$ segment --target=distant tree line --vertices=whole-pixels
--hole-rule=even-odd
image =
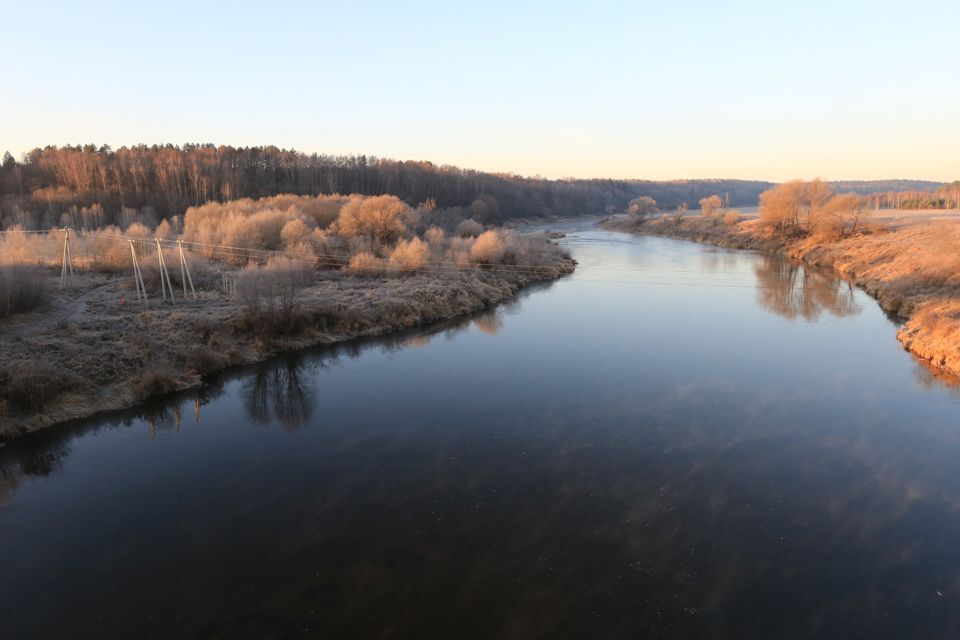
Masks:
[[[273,147],[238,147],[203,144],[138,146],[114,148],[91,145],[36,148],[18,160],[7,152],[0,166],[0,226],[20,225],[24,229],[58,227],[65,213],[73,219],[88,217],[94,225],[129,224],[135,213],[157,221],[185,213],[187,208],[214,201],[224,202],[241,198],[259,198],[285,193],[299,195],[351,194],[372,195],[394,194],[411,206],[425,205],[431,208],[461,208],[481,223],[494,223],[518,217],[567,216],[624,212],[629,202],[644,195],[671,209],[716,192],[729,193],[733,204],[751,205],[772,183],[734,180],[641,181],[623,180],[550,179],[478,171],[420,161],[401,161],[359,155],[337,156],[304,153]]]
[[[898,180],[879,180],[877,181],[833,181],[829,183],[833,190],[839,192],[851,192],[866,196],[867,206],[874,209],[949,209],[960,208],[960,180],[947,184],[928,181]]]
[[[955,181],[930,190],[920,190],[892,191],[869,194],[868,198],[871,206],[876,209],[906,209],[910,210],[923,209],[960,209],[960,181]]]

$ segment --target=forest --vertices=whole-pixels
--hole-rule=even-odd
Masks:
[[[673,180],[667,181],[525,177],[507,173],[491,173],[422,161],[403,161],[363,155],[309,154],[273,146],[241,147],[200,144],[112,147],[88,144],[36,148],[17,159],[8,151],[0,164],[0,228],[44,229],[85,224],[127,226],[134,215],[157,222],[184,213],[190,206],[283,194],[311,196],[341,194],[396,195],[409,206],[448,210],[451,218],[472,218],[483,224],[497,224],[513,219],[607,214],[625,211],[629,203],[639,197],[651,197],[663,211],[692,208],[703,198],[719,193],[728,206],[756,206],[760,194],[774,186],[774,182],[724,179]],[[923,181],[831,181],[834,190],[868,195],[873,208],[960,208],[960,185]]]
[[[410,206],[450,209],[470,208],[469,216],[486,225],[513,219],[610,213],[623,210],[636,196],[652,196],[661,207],[674,208],[714,193],[728,194],[733,206],[751,206],[771,183],[739,180],[703,180],[656,181],[584,179],[550,179],[479,171],[421,161],[401,161],[362,155],[338,156],[305,153],[273,147],[237,147],[206,144],[135,146],[118,148],[90,145],[35,148],[18,160],[7,152],[0,167],[0,226],[43,229],[66,225],[84,210],[98,225],[123,224],[123,213],[133,210],[157,221],[184,213],[189,207],[244,198],[261,198],[280,194],[309,195],[355,194],[364,195],[394,194]]]
[[[912,210],[935,209],[960,209],[960,181],[953,182],[925,189],[879,191],[868,194],[871,205],[877,209],[895,209]]]

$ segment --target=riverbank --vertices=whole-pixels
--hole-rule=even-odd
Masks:
[[[153,396],[198,386],[205,375],[228,367],[256,363],[282,352],[378,335],[469,315],[507,301],[528,284],[552,280],[573,272],[576,263],[552,242],[553,251],[545,252],[538,267],[422,271],[417,273],[360,275],[338,270],[319,270],[313,283],[297,292],[295,310],[281,315],[253,309],[240,298],[215,291],[198,291],[198,301],[178,299],[174,305],[153,299],[145,306],[126,301],[135,299],[128,277],[94,273],[79,276],[73,288],[55,294],[49,306],[41,311],[15,316],[0,325],[0,442],[69,420],[91,416],[99,412],[132,407]]]
[[[775,252],[814,266],[832,268],[836,273],[860,287],[876,299],[884,310],[903,319],[904,323],[897,335],[904,348],[934,368],[953,376],[960,376],[960,251],[960,220],[912,220],[870,228],[864,233],[837,239],[810,237],[786,239],[771,235],[756,219],[727,224],[721,219],[697,216],[678,220],[674,216],[640,222],[622,217],[608,218],[600,224],[604,229],[689,240],[728,248]]]

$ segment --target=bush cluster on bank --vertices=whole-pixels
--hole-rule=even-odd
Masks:
[[[461,269],[510,268],[517,270],[551,267],[564,257],[562,251],[544,238],[525,236],[506,230],[485,228],[479,221],[426,205],[412,209],[395,196],[306,196],[282,195],[265,198],[217,202],[189,208],[184,215],[156,221],[152,212],[131,212],[125,219],[125,226],[110,225],[73,234],[72,241],[75,269],[109,273],[128,273],[132,271],[131,242],[146,280],[155,281],[160,277],[156,241],[182,240],[189,255],[194,283],[203,288],[214,288],[222,271],[240,268],[252,272],[281,257],[309,268],[343,271],[360,275],[407,274],[424,271],[451,273]],[[2,275],[0,313],[19,312],[43,302],[42,267],[60,266],[64,231],[27,232],[16,226],[0,236],[0,263],[11,268]],[[176,245],[165,243],[161,249],[175,289],[183,286]],[[237,281],[248,290],[266,279],[242,273]]]
[[[865,197],[854,193],[834,194],[829,184],[819,179],[808,181],[796,180],[784,183],[762,193],[760,197],[760,219],[762,224],[772,231],[789,236],[812,234],[829,239],[853,234],[862,230],[871,213]]]

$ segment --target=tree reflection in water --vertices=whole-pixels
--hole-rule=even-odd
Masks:
[[[304,384],[304,365],[296,359],[292,358],[285,361],[265,364],[257,367],[254,373],[243,385],[242,394],[247,412],[252,421],[261,426],[268,426],[276,422],[282,425],[289,431],[295,430],[308,422],[313,412],[313,398],[309,386]]]
[[[277,422],[289,430],[294,430],[309,422],[314,410],[315,399],[309,383],[313,379],[312,370],[336,366],[341,355],[353,360],[359,359],[364,350],[374,344],[385,353],[394,353],[410,347],[419,348],[427,345],[435,336],[442,335],[449,340],[473,326],[486,335],[495,335],[504,326],[500,309],[492,309],[473,317],[445,324],[413,335],[382,336],[372,343],[355,341],[329,347],[322,355],[305,353],[292,355],[280,361],[268,362],[258,365],[243,384],[241,393],[246,411],[252,422],[261,426],[268,426]]]
[[[854,316],[862,310],[855,301],[855,291],[853,285],[832,275],[820,273],[775,256],[765,256],[755,269],[758,288],[758,302],[763,308],[789,319],[803,318],[809,321],[815,320],[825,311],[837,317]]]
[[[63,441],[48,443],[40,443],[28,441],[18,449],[15,455],[9,456],[13,459],[0,459],[0,506],[9,502],[26,476],[43,477],[52,475],[62,467],[62,462],[70,452],[69,446]]]
[[[473,323],[478,330],[483,333],[489,335],[496,335],[502,328],[504,323],[497,309],[491,309],[491,310],[477,316],[473,319]]]
[[[17,469],[5,467],[0,467],[0,505],[4,505],[10,501],[19,486],[22,473],[17,473]]]

